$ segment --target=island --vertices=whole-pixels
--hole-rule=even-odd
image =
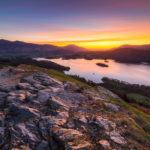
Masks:
[[[110,67],[106,64],[102,63],[96,63],[96,65],[103,67]]]

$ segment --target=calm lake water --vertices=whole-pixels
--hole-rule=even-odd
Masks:
[[[37,60],[47,60],[52,61],[59,64],[65,66],[69,66],[71,69],[69,71],[65,71],[66,74],[73,75],[78,75],[87,79],[93,81],[97,83],[102,82],[101,80],[103,77],[107,77],[124,81],[135,84],[141,84],[150,85],[150,66],[145,64],[128,64],[115,62],[114,60],[109,60],[109,62],[104,62],[104,60],[96,59],[91,60],[79,59],[74,59],[64,60],[60,58],[61,59],[53,59],[37,58]],[[97,66],[96,63],[104,63],[108,65],[109,65],[109,67],[105,67]]]

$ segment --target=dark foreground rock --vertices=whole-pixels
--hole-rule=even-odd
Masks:
[[[77,91],[80,86],[69,82],[61,82],[49,75],[44,73],[35,72],[29,74],[22,77],[13,84],[13,88],[8,92],[0,91],[0,149],[5,150],[88,150],[111,149],[128,149],[127,139],[123,136],[125,128],[122,126],[117,124],[102,113],[103,111],[101,106],[92,105],[92,103],[98,104],[99,103],[104,103],[108,109],[114,113],[120,111],[120,107],[115,104],[111,104],[109,100],[105,95],[92,91],[85,87],[82,87],[83,91],[79,93],[75,91]],[[5,79],[8,83],[9,80],[5,75]],[[15,75],[10,73],[9,78]]]

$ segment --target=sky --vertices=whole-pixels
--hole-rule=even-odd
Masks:
[[[128,44],[133,45],[137,45],[150,44],[150,0],[0,0],[0,38],[15,41],[13,40],[17,40],[41,44],[52,44],[58,46],[65,46],[70,44],[74,44],[80,46],[91,49],[107,49],[114,48],[119,46]]]

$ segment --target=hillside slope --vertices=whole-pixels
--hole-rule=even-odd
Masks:
[[[127,150],[132,149],[141,150],[148,150],[150,146],[150,116],[147,115],[124,102],[117,96],[111,92],[99,86],[99,87],[94,88],[54,70],[49,70],[31,66],[26,66],[22,65],[16,68],[9,67],[5,68],[0,71],[0,149],[39,150],[91,150],[108,149]]]

